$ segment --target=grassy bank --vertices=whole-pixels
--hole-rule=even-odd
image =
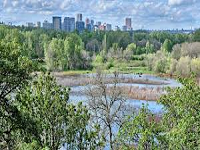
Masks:
[[[66,76],[76,76],[84,74],[92,73],[95,71],[91,70],[68,70],[68,71],[54,72],[52,73],[56,75],[57,76],[61,76],[59,77]]]
[[[56,76],[73,76],[85,74],[94,73],[96,72],[97,68],[99,68],[105,72],[109,74],[110,73],[112,73],[116,71],[122,74],[156,74],[152,71],[149,71],[147,67],[145,66],[144,61],[134,60],[130,61],[116,61],[105,63],[100,64],[92,69],[93,70],[70,70],[55,72],[53,73],[56,73]],[[46,67],[45,64],[41,64],[44,68]]]

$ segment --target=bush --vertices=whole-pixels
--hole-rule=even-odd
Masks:
[[[191,66],[190,68],[191,64],[191,58],[187,56],[185,57],[181,57],[177,64],[176,68],[176,72],[178,75],[189,76],[191,72]]]
[[[173,58],[177,60],[179,60],[181,56],[181,45],[179,44],[177,44],[173,46],[171,57],[172,55],[172,59]]]
[[[155,63],[153,70],[158,73],[166,73],[167,69],[168,65],[167,67],[167,62],[166,58],[162,58],[164,59],[158,59]]]
[[[170,62],[170,58],[168,54],[169,53],[166,53],[162,51],[157,51],[157,53],[155,54],[150,54],[148,55],[146,61],[147,59],[146,64],[150,71],[151,70],[152,70],[159,73],[161,72],[162,73],[166,73],[167,71],[168,69],[169,71]]]
[[[101,66],[102,66],[102,65],[104,61],[103,57],[99,55],[97,55],[95,59],[94,59],[92,64],[94,68],[95,66],[95,68]]]
[[[167,73],[172,74],[175,72],[176,72],[176,68],[178,61],[177,60],[172,58],[171,60],[169,69]]]
[[[114,63],[112,59],[110,60],[106,63],[106,69],[110,69],[110,68],[114,67]]]
[[[198,76],[200,76],[200,58],[194,58],[196,59],[192,59],[191,62],[191,71],[193,72]]]

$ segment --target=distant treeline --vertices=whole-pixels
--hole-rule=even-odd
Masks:
[[[60,31],[40,29],[41,28],[32,28],[3,26],[3,24],[0,28],[0,40],[7,42],[11,41],[16,43],[20,48],[23,55],[28,57],[31,59],[38,59],[42,61],[47,65],[47,69],[52,70],[58,70],[81,69],[89,69],[93,67],[92,63],[95,59],[97,55],[104,55],[104,61],[106,61],[105,55],[109,53],[121,51],[124,58],[132,58],[132,55],[139,55],[144,54],[155,53],[160,50],[163,46],[166,52],[171,52],[174,45],[179,44],[186,42],[193,42],[200,41],[200,30],[198,30],[193,34],[171,34],[167,32],[157,31],[151,33],[144,31],[125,32],[119,31],[111,31],[107,32],[103,31],[93,32],[88,32],[86,31],[79,35],[78,32],[69,33]]]

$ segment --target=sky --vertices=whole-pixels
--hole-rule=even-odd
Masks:
[[[183,29],[200,28],[200,0],[0,0],[0,21],[11,22],[16,25],[26,24],[26,22],[34,22],[47,20],[52,22],[52,16],[60,16],[64,18],[66,16],[75,17],[78,12],[83,14],[84,21],[87,17],[96,21],[99,21],[112,24],[112,28],[117,25],[121,27],[121,26],[125,24],[125,18],[128,17],[132,18],[132,23],[133,29],[159,29],[157,30],[166,29]]]

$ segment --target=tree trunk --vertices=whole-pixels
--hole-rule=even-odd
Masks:
[[[109,133],[110,143],[110,149],[113,150],[113,146],[112,135],[112,129],[110,124],[108,125],[109,129]]]

